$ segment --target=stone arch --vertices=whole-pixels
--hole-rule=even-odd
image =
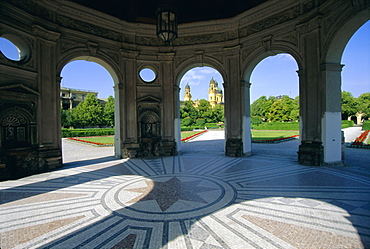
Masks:
[[[210,57],[204,57],[201,63],[200,61],[194,58],[189,59],[185,60],[181,63],[179,65],[176,69],[174,74],[175,76],[175,83],[178,88],[178,91],[175,91],[175,97],[174,95],[175,103],[175,108],[177,114],[175,115],[174,124],[175,138],[178,152],[182,151],[181,150],[181,140],[180,131],[181,133],[180,124],[180,103],[179,96],[180,88],[179,88],[182,77],[190,70],[195,67],[202,67],[206,66],[211,67],[218,71],[221,75],[224,81],[223,83],[225,84],[225,79],[227,79],[227,75],[222,63],[215,59]]]
[[[323,52],[323,59],[322,63],[336,64],[340,64],[344,50],[349,41],[356,31],[365,23],[370,20],[370,10],[368,9],[362,11],[351,17],[346,17],[344,21],[343,19],[335,25],[332,26],[336,27],[330,34]]]
[[[243,119],[243,138],[244,150],[246,155],[252,155],[252,147],[251,143],[252,139],[251,134],[251,126],[250,103],[250,88],[251,84],[250,80],[252,72],[256,68],[257,64],[267,57],[272,56],[283,53],[286,53],[292,56],[295,60],[300,70],[302,64],[302,60],[301,56],[297,50],[288,46],[274,46],[270,50],[266,51],[263,47],[261,47],[252,52],[242,63],[241,78],[245,83],[245,113]]]
[[[330,32],[323,48],[323,55],[321,59],[322,81],[323,88],[326,93],[326,99],[322,121],[321,138],[324,149],[323,157],[324,157],[323,161],[330,164],[343,161],[342,137],[341,126],[341,92],[342,78],[341,74],[343,65],[341,63],[342,56],[345,48],[351,38],[360,27],[370,19],[370,11],[369,9],[361,11],[354,15],[353,9],[350,9],[343,14],[341,19],[331,25],[333,27]]]
[[[299,52],[295,49],[291,48],[288,46],[281,46],[277,47],[273,47],[270,51],[267,51],[261,47],[260,48],[255,50],[243,61],[242,66],[242,72],[243,74],[241,78],[245,81],[250,83],[250,78],[253,71],[259,62],[268,57],[278,55],[276,54],[286,53],[292,56],[295,60],[300,70],[302,67],[302,58]]]
[[[95,56],[90,55],[90,51],[78,49],[72,49],[67,53],[62,55],[57,66],[57,75],[60,76],[62,70],[66,64],[72,61],[79,60],[83,60],[95,62],[104,67],[109,73],[113,79],[114,85],[115,111],[115,132],[114,147],[115,155],[118,159],[122,157],[122,137],[121,126],[122,120],[121,113],[120,109],[123,96],[121,93],[122,85],[122,75],[118,72],[120,72],[118,64],[114,60],[109,57],[105,55],[99,54],[93,55]]]
[[[181,79],[184,75],[186,72],[195,67],[201,67],[208,66],[213,68],[219,72],[222,76],[224,80],[227,79],[227,75],[226,71],[225,71],[222,63],[215,59],[210,57],[205,57],[202,61],[202,62],[194,58],[188,59],[179,64],[176,69],[175,72],[176,85],[179,86]]]
[[[122,74],[121,76],[119,72],[120,72],[119,67],[115,61],[114,63],[114,60],[107,56],[99,54],[92,56],[89,51],[77,49],[72,49],[74,50],[70,50],[67,54],[62,54],[61,59],[60,59],[58,64],[57,65],[57,75],[60,76],[60,74],[65,65],[72,61],[79,60],[83,60],[95,62],[104,67],[110,74],[113,79],[114,83],[114,85],[117,85],[122,82]]]

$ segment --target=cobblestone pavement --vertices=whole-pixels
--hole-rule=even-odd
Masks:
[[[100,148],[64,141],[64,152],[74,151],[65,156],[65,168],[16,180],[0,182],[0,244],[0,248],[248,248],[370,248],[370,176],[364,173],[370,160],[360,162],[354,171],[355,166],[343,167],[312,167],[299,165],[296,160],[297,141],[282,143],[277,151],[269,145],[253,144],[253,157],[233,158],[223,156],[223,139],[207,141],[207,136],[182,145],[183,155],[172,157],[123,160],[114,158],[112,148]],[[369,157],[370,150],[351,150],[345,154],[358,154]]]

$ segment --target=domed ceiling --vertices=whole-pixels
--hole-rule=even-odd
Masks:
[[[129,22],[154,24],[156,21],[155,13],[157,8],[161,3],[166,2],[171,4],[177,8],[178,12],[178,23],[185,23],[221,19],[233,17],[264,2],[269,0],[169,0],[165,1],[155,0],[70,0],[79,4],[99,11],[110,15]]]

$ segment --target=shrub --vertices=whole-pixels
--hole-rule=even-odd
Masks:
[[[362,126],[362,130],[370,130],[370,120],[367,120],[366,122],[365,120]]]
[[[194,120],[192,118],[188,117],[184,118],[182,121],[182,125],[187,126],[189,126],[193,124],[194,122]]]
[[[205,119],[201,118],[198,118],[196,121],[196,125],[199,126],[200,126],[204,127],[205,125]]]
[[[181,131],[191,131],[194,129],[191,127],[181,127]]]
[[[354,122],[350,120],[342,120],[342,128],[354,127],[352,126],[354,126]]]
[[[261,124],[262,124],[262,118],[258,116],[252,116],[251,119],[251,125],[253,126],[257,126]]]
[[[80,137],[93,136],[97,136],[114,135],[114,130],[113,128],[95,129],[69,129],[63,128],[62,131],[62,136],[63,138],[72,137]]]

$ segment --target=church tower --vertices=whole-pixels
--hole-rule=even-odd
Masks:
[[[190,87],[188,83],[185,87],[184,100],[185,101],[192,101],[192,96],[190,91]]]
[[[218,87],[218,83],[217,81],[213,79],[213,76],[212,79],[210,81],[208,95],[208,100],[210,103],[212,107],[214,107],[218,104],[224,103],[223,102],[223,95],[222,90]]]

